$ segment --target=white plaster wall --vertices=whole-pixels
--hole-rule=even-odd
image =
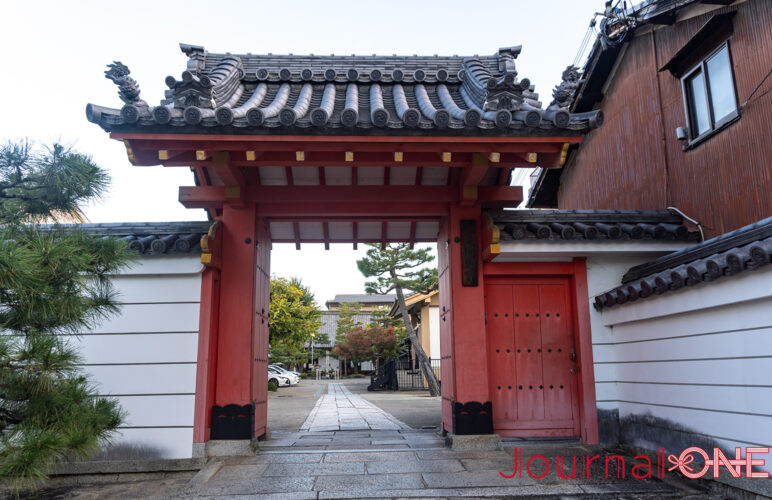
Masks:
[[[619,285],[624,274],[629,268],[650,260],[651,256],[629,255],[596,255],[587,257],[588,303],[590,314],[592,334],[594,371],[596,383],[596,399],[598,408],[611,410],[618,409],[618,398],[616,392],[616,368],[608,362],[613,360],[613,354],[603,348],[613,341],[612,329],[604,324],[602,315],[591,306],[595,296]]]
[[[602,315],[593,310],[593,340],[599,407],[614,407],[619,409],[621,420],[627,416],[648,414],[671,424],[682,426],[695,435],[714,440],[726,449],[751,446],[772,447],[772,284],[772,266],[676,291],[652,298],[609,308]],[[767,455],[765,469],[772,472],[772,456]],[[657,443],[637,443],[645,447],[656,447]],[[603,289],[590,289],[591,296]]]
[[[440,323],[439,306],[429,306],[429,314],[430,348],[431,358],[436,359],[441,359],[440,342]]]
[[[116,397],[128,415],[113,443],[119,447],[124,445],[149,448],[167,459],[191,457],[192,445],[199,306],[202,268],[197,253],[183,256],[143,257],[133,267],[112,278],[119,295],[120,313],[104,321],[92,330],[67,339],[78,348],[84,360],[84,368],[97,386],[100,394]]]

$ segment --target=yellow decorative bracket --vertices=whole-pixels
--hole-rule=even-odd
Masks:
[[[220,251],[222,243],[221,236],[221,232],[218,233],[218,228],[222,223],[218,219],[211,224],[207,233],[201,237],[200,244],[202,253],[201,254],[201,263],[208,267],[220,268]]]

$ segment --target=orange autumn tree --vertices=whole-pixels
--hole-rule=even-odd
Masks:
[[[345,334],[345,338],[335,346],[334,351],[337,356],[352,360],[355,364],[355,368],[358,372],[358,364],[369,360],[375,363],[379,360],[395,356],[398,348],[398,339],[393,328],[388,328],[378,325],[368,325],[367,327],[357,326]]]

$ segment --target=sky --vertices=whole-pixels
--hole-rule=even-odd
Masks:
[[[132,167],[127,160],[124,146],[85,118],[86,103],[121,108],[116,86],[102,75],[108,63],[119,60],[128,66],[141,87],[141,97],[152,106],[162,100],[167,74],[178,78],[185,68],[186,56],[179,51],[179,42],[201,45],[213,52],[245,53],[451,55],[493,54],[501,47],[522,45],[522,52],[516,62],[520,78],[529,77],[545,105],[564,68],[573,62],[593,14],[603,10],[603,0],[477,1],[390,0],[385,2],[319,0],[269,1],[160,1],[134,0],[127,2],[85,0],[71,1],[1,0],[0,5],[0,42],[7,59],[0,76],[0,142],[25,138],[40,144],[65,143],[90,156],[112,176],[112,187],[104,198],[86,209],[90,222],[117,222],[205,220],[204,211],[184,209],[177,201],[178,187],[193,185],[193,174],[185,167]],[[363,293],[364,281],[354,262],[365,252],[334,244],[328,252],[320,245],[306,245],[298,252],[293,245],[274,245],[272,272],[284,276],[299,276],[310,286],[320,304],[338,293]]]

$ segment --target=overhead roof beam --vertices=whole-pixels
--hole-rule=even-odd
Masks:
[[[318,205],[323,208],[326,204],[345,203],[354,206],[358,204],[380,204],[382,213],[400,213],[402,204],[444,204],[459,201],[459,190],[454,186],[372,186],[360,186],[353,190],[350,186],[327,186],[249,186],[243,190],[243,202],[267,204],[282,206],[302,205],[306,207],[311,204]],[[226,200],[226,186],[184,186],[179,188],[179,201],[188,208],[219,208]],[[477,194],[476,199],[482,203],[490,202],[502,206],[514,206],[522,200],[522,188],[518,186],[476,186]]]

